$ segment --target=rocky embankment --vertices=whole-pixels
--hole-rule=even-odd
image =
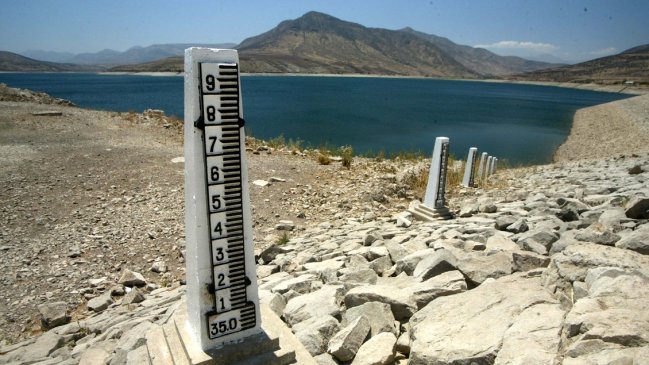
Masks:
[[[649,94],[630,98],[578,110],[575,114],[570,134],[565,142],[559,147],[554,156],[554,161],[565,161],[601,158],[623,154],[630,154],[649,151]]]
[[[260,297],[283,319],[320,364],[644,364],[649,357],[649,237],[649,154],[645,153],[503,171],[492,177],[487,189],[463,189],[450,196],[457,218],[448,221],[420,222],[403,213],[413,195],[404,185],[400,167],[367,161],[355,165],[361,174],[332,165],[323,167],[301,155],[267,155],[263,147],[249,161],[267,176],[274,171],[263,170],[264,162],[295,159],[299,161],[300,176],[314,165],[313,173],[340,189],[341,195],[314,184],[312,190],[282,175],[268,186],[251,185],[253,206],[271,222],[281,212],[301,213],[288,242],[271,239],[257,251]],[[27,259],[7,267],[36,277],[31,281],[10,276],[9,288],[15,290],[30,282],[33,299],[25,303],[40,304],[38,317],[45,334],[0,347],[0,363],[49,364],[136,363],[144,357],[153,332],[165,326],[184,298],[182,280],[173,280],[169,287],[155,288],[160,276],[148,270],[155,261],[139,263],[136,252],[102,279],[101,259],[88,266],[86,279],[90,290],[70,319],[69,303],[39,294],[37,283],[49,283],[47,272]],[[4,253],[24,255],[21,245],[28,249],[26,257],[43,261],[34,241],[13,242],[15,219],[3,225],[3,244],[10,248]],[[180,237],[166,244],[138,236],[144,248],[156,243],[183,246],[179,233],[151,231],[157,237]],[[263,191],[285,199],[273,212],[258,208],[277,199],[256,195]],[[54,228],[64,224],[77,229],[73,220],[84,220],[82,214],[47,222]],[[261,231],[274,235],[292,226],[268,224]],[[156,224],[156,216],[148,217],[136,228]],[[93,238],[87,238],[84,255],[95,247]],[[155,157],[171,167],[169,155]],[[3,313],[14,313],[11,306],[3,303]],[[98,246],[111,245],[112,238],[108,237]],[[392,166],[386,171],[376,172],[379,166]],[[150,180],[150,190],[159,185]],[[162,197],[169,187],[159,189]],[[73,266],[61,272],[73,273]],[[148,207],[155,210],[156,200]]]

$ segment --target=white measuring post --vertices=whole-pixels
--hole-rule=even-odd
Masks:
[[[449,141],[449,138],[445,137],[437,137],[434,146],[430,171],[424,200],[424,204],[430,208],[441,208],[445,206],[445,195],[446,179],[448,167]]]
[[[489,177],[491,174],[492,165],[493,161],[493,156],[489,156],[487,160],[487,162],[485,172],[485,177]]]
[[[472,146],[469,150],[466,162],[462,185],[466,187],[474,187],[475,170],[475,166],[477,153],[477,148]]]
[[[252,226],[243,122],[243,113],[240,90],[238,51],[200,48],[190,48],[185,51],[185,110],[184,129],[186,234],[187,320],[190,333],[203,350],[220,348],[229,343],[241,342],[247,337],[261,332],[260,312],[252,236]]]
[[[445,137],[436,137],[427,185],[423,203],[411,205],[408,210],[417,218],[427,221],[452,218],[452,214],[445,204],[445,192],[448,167],[449,147],[449,138]]]
[[[484,176],[485,167],[488,155],[487,152],[483,152],[480,159],[477,176],[480,181]]]

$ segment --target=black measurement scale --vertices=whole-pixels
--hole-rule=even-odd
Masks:
[[[242,179],[242,154],[244,135],[240,102],[239,71],[237,63],[199,63],[200,83],[199,89],[200,117],[195,123],[195,127],[203,130],[202,139],[205,171],[208,220],[212,269],[212,282],[207,289],[213,296],[214,306],[212,311],[206,313],[208,337],[214,339],[255,327],[256,323],[257,303],[247,300],[250,280],[246,275],[244,229],[244,209],[243,194],[244,184],[248,183]]]

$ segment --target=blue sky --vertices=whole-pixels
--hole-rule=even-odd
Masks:
[[[107,48],[123,51],[133,46],[145,46],[158,43],[206,43],[239,42],[246,38],[267,31],[283,20],[296,18],[311,10],[315,10],[370,27],[398,29],[408,26],[420,31],[446,37],[457,43],[486,48],[498,54],[531,57],[548,54],[567,61],[581,61],[619,52],[638,45],[649,43],[649,0],[598,0],[594,1],[566,0],[500,0],[465,1],[461,0],[402,0],[398,1],[384,0],[369,1],[341,0],[316,1],[306,0],[185,1],[175,0],[3,0],[0,4],[0,50],[19,52],[37,50],[74,52],[96,52]]]

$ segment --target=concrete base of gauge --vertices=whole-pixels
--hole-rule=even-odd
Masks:
[[[423,204],[419,204],[411,207],[408,211],[414,215],[418,219],[424,221],[447,220],[452,219],[453,215],[451,211],[446,207],[438,208],[431,208]]]
[[[192,340],[187,327],[187,321],[186,306],[184,305],[174,314],[174,318],[164,325],[151,330],[147,335],[146,355],[147,359],[140,359],[144,363],[166,365],[177,365],[181,364],[194,365],[220,365],[224,364],[269,365],[303,364],[312,365],[317,364],[313,358],[281,319],[265,305],[261,305],[262,333],[245,338],[241,343],[228,344],[221,348],[205,352]]]

